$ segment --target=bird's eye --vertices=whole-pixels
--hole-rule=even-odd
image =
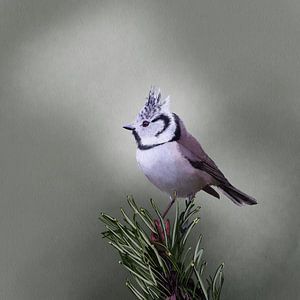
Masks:
[[[143,127],[147,127],[149,125],[149,121],[143,121],[142,125]]]

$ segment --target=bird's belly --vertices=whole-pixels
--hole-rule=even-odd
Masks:
[[[169,143],[146,150],[137,150],[137,161],[142,170],[151,183],[152,183],[161,190],[170,194],[171,195],[176,191],[178,197],[185,197],[198,191],[207,184],[205,174],[191,166],[187,159],[183,157],[177,148],[176,143]]]

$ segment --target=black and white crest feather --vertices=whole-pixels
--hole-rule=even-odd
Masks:
[[[163,100],[161,98],[161,94],[160,89],[154,86],[152,86],[149,92],[149,94],[146,102],[143,108],[140,112],[138,116],[138,120],[148,120],[152,118],[161,112],[163,107],[167,104],[168,98],[167,98]]]

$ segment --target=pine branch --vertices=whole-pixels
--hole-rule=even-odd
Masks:
[[[125,283],[137,299],[144,300],[156,299],[177,300],[190,300],[194,299],[207,300],[220,300],[221,291],[224,280],[223,270],[224,264],[221,264],[213,277],[210,276],[205,283],[202,278],[202,274],[206,263],[202,258],[203,250],[200,246],[202,237],[200,236],[193,252],[191,247],[186,249],[186,244],[191,232],[199,221],[199,217],[193,218],[199,213],[200,207],[195,205],[194,200],[186,203],[184,210],[180,213],[178,203],[176,200],[176,211],[174,220],[171,228],[169,220],[164,220],[153,200],[149,200],[156,215],[155,219],[150,212],[143,208],[139,208],[132,197],[128,197],[127,200],[133,214],[130,217],[122,208],[121,210],[125,223],[123,224],[116,219],[106,214],[102,213],[100,219],[105,225],[106,231],[102,233],[103,237],[108,239],[110,244],[117,249],[121,258],[120,263],[130,272],[132,279]]]

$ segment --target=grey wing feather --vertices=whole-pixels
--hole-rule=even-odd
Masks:
[[[214,162],[205,152],[197,140],[190,134],[186,130],[182,121],[180,121],[181,136],[179,140],[177,141],[179,145],[183,155],[188,159],[192,166],[203,171],[207,173],[217,181],[216,185],[220,187],[223,191],[235,204],[240,205],[246,204],[251,205],[257,204],[257,201],[252,197],[244,193],[233,186],[229,182],[224,175],[219,169]],[[209,189],[208,193],[212,194],[214,192]]]
[[[180,145],[184,147],[183,153],[193,166],[208,173],[218,181],[223,184],[229,184],[228,180],[225,177],[223,173],[222,173],[214,162],[205,152],[198,141],[192,135],[188,133],[182,121],[180,119],[181,136],[179,140],[177,141]]]
[[[209,185],[205,186],[202,190],[211,195],[219,199],[220,199],[220,195],[210,186]]]
[[[193,160],[186,156],[192,166],[203,171],[207,173],[217,181],[217,183],[208,183],[219,186],[222,190],[227,196],[229,198],[237,205],[244,205],[242,204],[252,205],[257,204],[257,200],[252,197],[239,190],[230,184],[229,182],[211,159],[202,160],[198,159],[199,160]],[[212,195],[214,191],[202,189]],[[182,147],[186,149],[183,145]]]

